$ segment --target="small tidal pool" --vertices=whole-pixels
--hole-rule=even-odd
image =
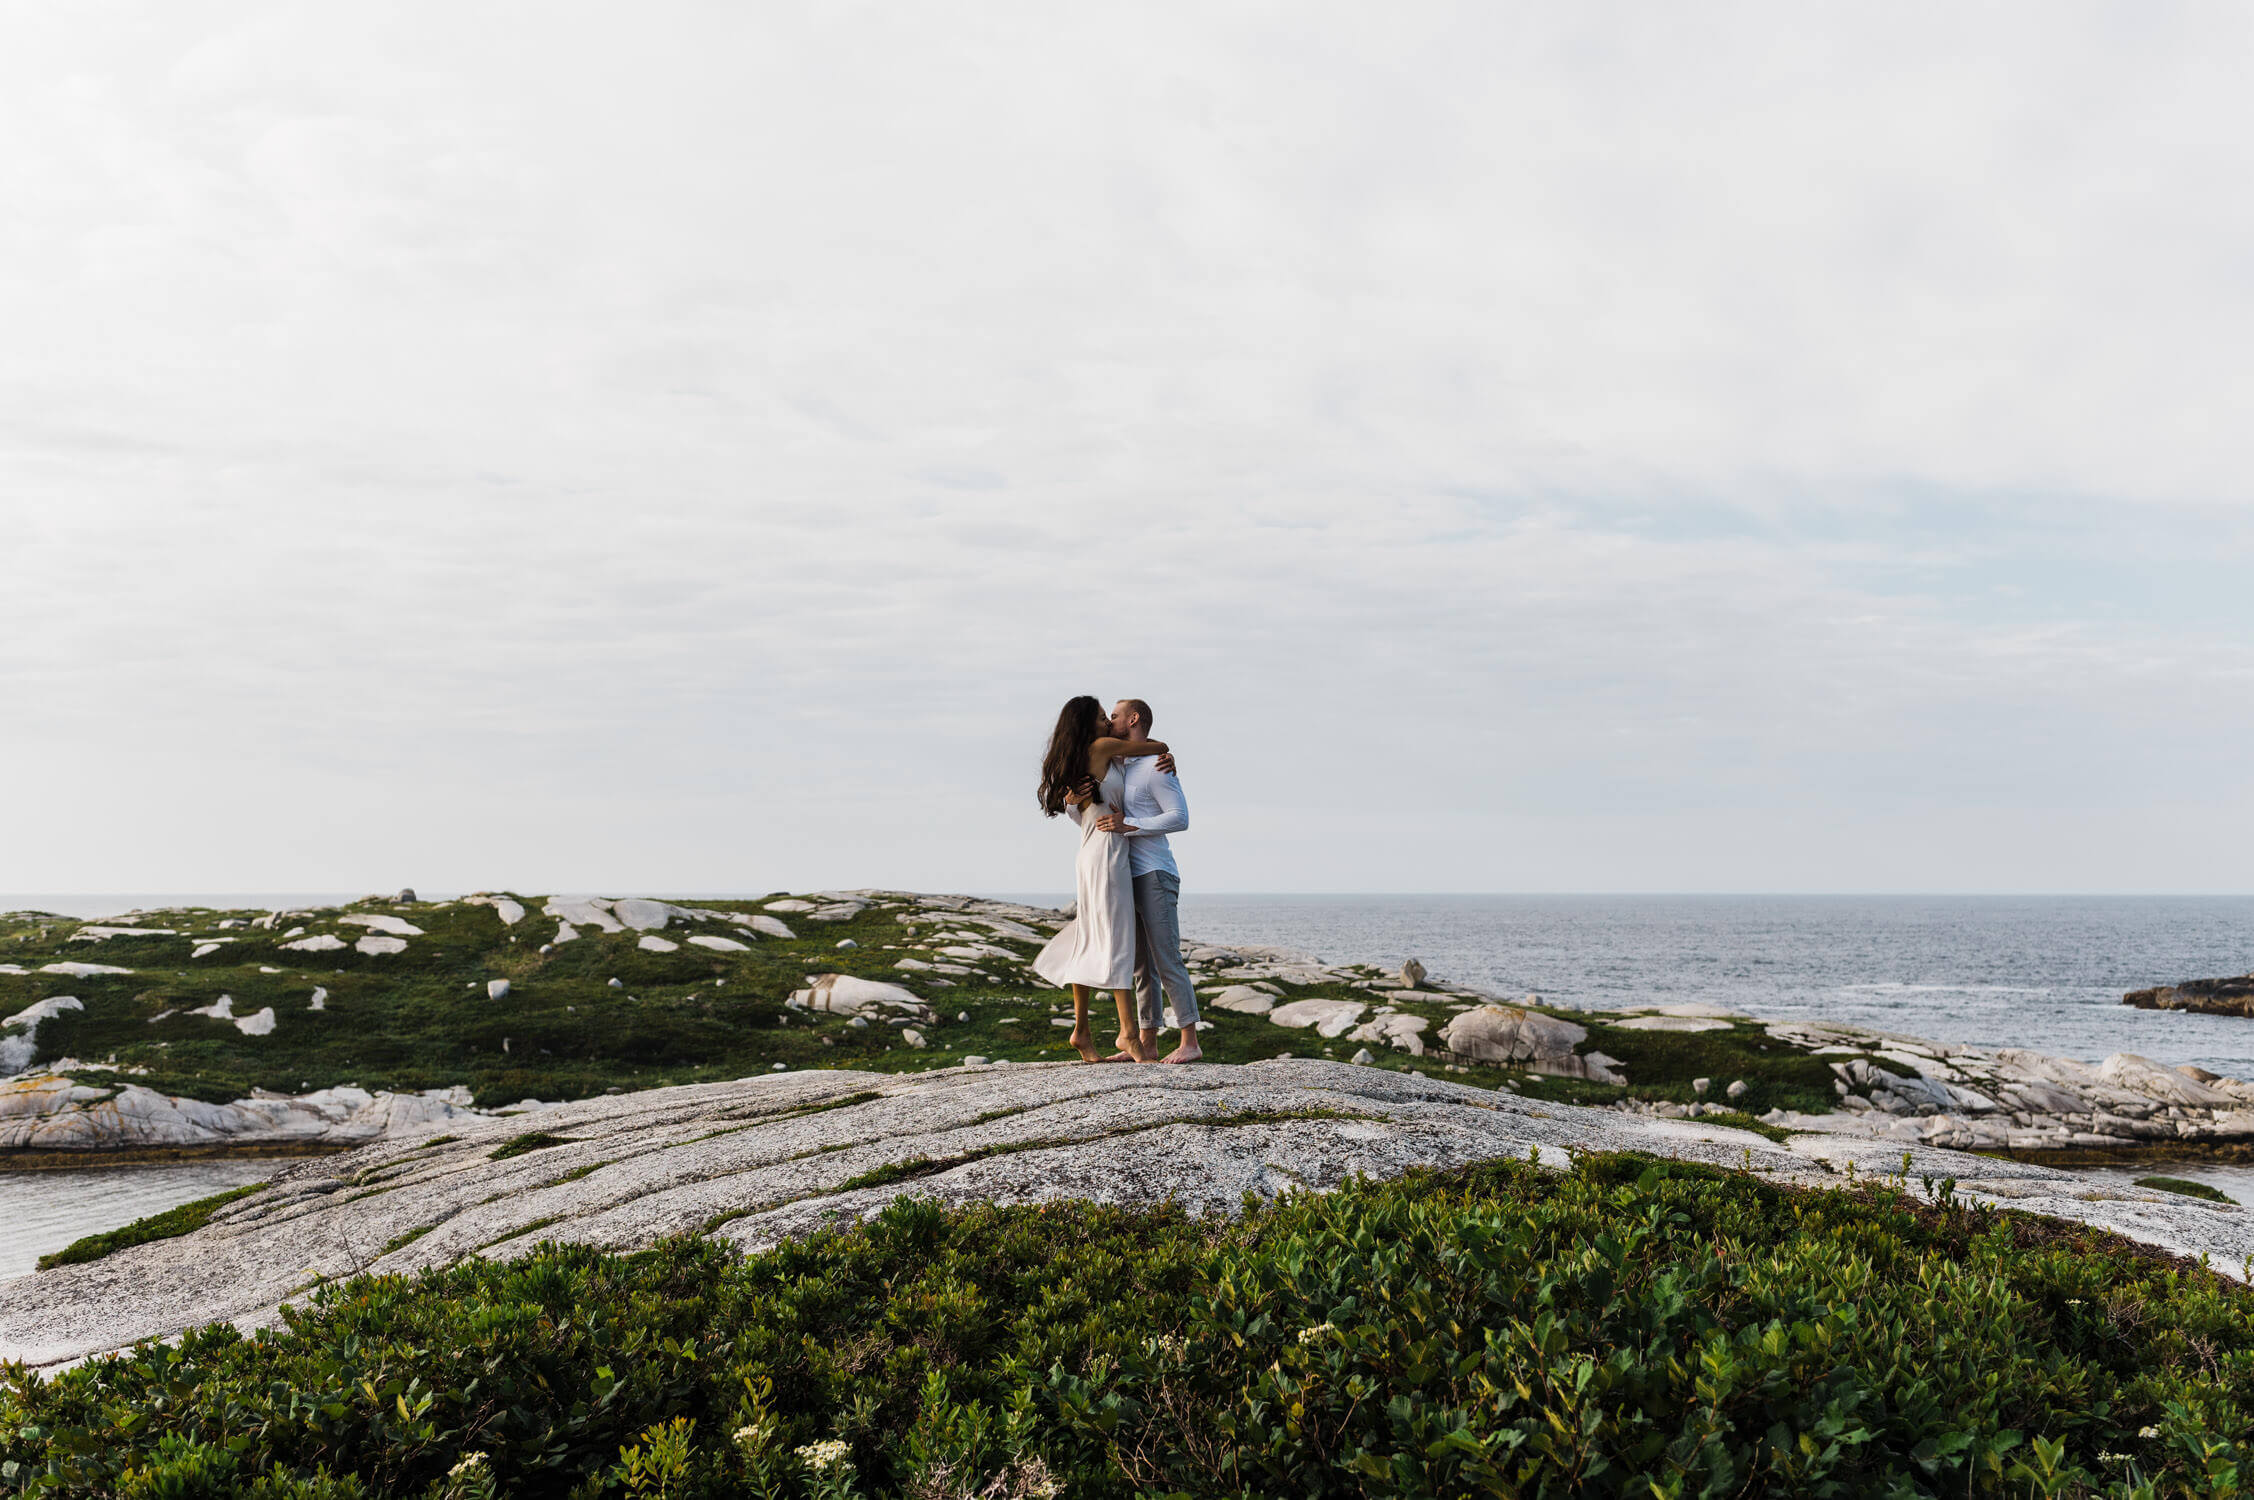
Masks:
[[[247,1159],[88,1169],[0,1172],[0,1280],[32,1273],[40,1256],[61,1249],[81,1237],[118,1228],[135,1220],[236,1187],[266,1180],[286,1161]]]

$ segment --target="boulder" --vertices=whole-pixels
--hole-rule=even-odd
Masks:
[[[314,953],[340,951],[348,946],[343,940],[331,934],[319,934],[292,942],[286,942],[280,945],[284,950]]]
[[[653,930],[666,928],[677,910],[665,902],[636,898],[616,901],[611,909],[618,921],[628,928],[639,930]]]
[[[932,1020],[937,1016],[930,1006],[903,986],[841,974],[809,976],[808,988],[792,992],[787,1003],[797,1007],[846,1015],[890,1012]]]
[[[1429,1024],[1426,1018],[1397,1012],[1376,1016],[1347,1033],[1347,1039],[1380,1043],[1421,1057],[1425,1050],[1422,1034]]]
[[[1403,988],[1412,991],[1419,989],[1426,977],[1427,972],[1424,965],[1413,957],[1405,961],[1400,970],[1400,981]]]
[[[359,938],[352,946],[359,952],[373,956],[393,955],[405,951],[407,945],[404,938],[393,936],[371,934]]]
[[[525,907],[514,899],[479,894],[464,898],[464,904],[489,907],[496,913],[505,926],[513,926],[527,915]]]
[[[1557,1076],[1580,1077],[1611,1084],[1626,1083],[1617,1061],[1600,1053],[1577,1055],[1574,1049],[1588,1037],[1587,1029],[1575,1023],[1512,1006],[1492,1004],[1461,1012],[1450,1020],[1442,1033],[1442,1044],[1451,1052],[1476,1061],[1523,1065],[1529,1071]]]
[[[1208,997],[1204,1003],[1212,1007],[1242,1014],[1259,1015],[1268,1014],[1275,1006],[1275,997],[1263,989],[1248,985],[1237,985],[1224,988]]]
[[[691,944],[711,950],[723,952],[749,952],[748,945],[732,939],[712,935],[696,934],[688,937],[686,941]]]
[[[1721,1019],[1666,1015],[1642,1014],[1623,1018],[1610,1023],[1622,1029],[1645,1031],[1692,1033],[1729,1029],[1731,1023]]]
[[[595,928],[606,933],[618,933],[625,929],[608,908],[610,904],[593,898],[576,900],[552,898],[542,907],[542,913],[570,926]],[[559,935],[558,942],[569,940]]]
[[[1335,1038],[1354,1026],[1368,1006],[1358,1002],[1310,998],[1291,1002],[1272,1008],[1268,1018],[1274,1024],[1290,1028],[1313,1027],[1322,1037]]]
[[[678,951],[680,944],[652,934],[645,934],[637,940],[637,948],[643,951],[659,953],[670,953]]]
[[[424,936],[424,929],[402,919],[389,915],[363,913],[342,913],[335,919],[341,924],[357,925],[399,937]]]
[[[67,961],[49,963],[41,966],[38,972],[73,977],[84,977],[129,975],[135,972],[132,968],[109,965]]]
[[[744,919],[742,923],[758,933],[784,940],[795,940],[795,932],[777,918],[761,914]]]
[[[511,991],[511,981],[505,977],[487,981],[487,992],[490,1000],[499,1000],[507,998]]]
[[[241,1033],[252,1036],[262,1036],[272,1033],[276,1024],[276,1013],[270,1005],[249,1016],[234,1018],[234,1024]]]

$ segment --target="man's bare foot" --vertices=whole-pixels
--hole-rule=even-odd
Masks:
[[[1092,1063],[1104,1060],[1094,1044],[1092,1034],[1076,1027],[1070,1034],[1068,1040],[1079,1054],[1083,1062]]]
[[[1203,1058],[1202,1050],[1194,1040],[1185,1039],[1174,1051],[1159,1059],[1163,1064],[1184,1064],[1197,1062]]]

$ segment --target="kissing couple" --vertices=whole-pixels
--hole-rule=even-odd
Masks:
[[[1060,713],[1043,762],[1037,798],[1046,817],[1070,811],[1080,826],[1076,914],[1033,961],[1036,974],[1073,994],[1074,1021],[1070,1040],[1084,1061],[1191,1063],[1201,1059],[1195,991],[1180,952],[1178,905],[1180,879],[1166,835],[1188,828],[1186,804],[1167,745],[1150,737],[1152,709],[1140,699],[1121,699],[1107,716],[1096,697],[1072,697]],[[1090,991],[1110,990],[1118,1012],[1117,1051],[1106,1058],[1096,1046],[1089,1016]],[[1163,1023],[1161,983],[1181,1034],[1178,1047],[1163,1057],[1157,1055]]]

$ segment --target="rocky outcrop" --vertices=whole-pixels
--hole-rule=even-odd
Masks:
[[[1787,1128],[1976,1150],[2082,1150],[2254,1140],[2254,1086],[2191,1067],[2169,1068],[2133,1054],[2115,1054],[2096,1066],[2019,1049],[1988,1049],[1948,1044],[1839,1024],[1778,1022],[1767,1026],[1771,1037],[1816,1051],[1861,1054],[1831,1063],[1840,1110],[1820,1116],[1776,1109],[1762,1118]]]
[[[119,1075],[116,1085],[98,1086],[56,1072],[0,1082],[0,1150],[136,1150],[157,1147],[243,1145],[351,1146],[401,1130],[474,1117],[467,1089],[456,1088],[417,1094],[374,1093],[346,1086],[293,1096],[262,1093],[220,1105],[158,1093]],[[253,1035],[272,1029],[272,1011],[237,1021]]]
[[[2130,991],[2123,996],[2123,1004],[2144,1009],[2179,1010],[2209,1014],[2254,1017],[2254,973],[2239,977],[2188,981],[2178,985]]]
[[[590,1100],[543,1112],[539,1130],[553,1143],[494,1159],[525,1127],[521,1120],[458,1120],[351,1152],[282,1166],[267,1189],[223,1209],[198,1232],[0,1284],[0,1356],[44,1367],[216,1320],[259,1327],[317,1282],[367,1271],[411,1272],[475,1256],[506,1260],[548,1240],[627,1251],[677,1233],[709,1232],[749,1250],[870,1217],[903,1192],[951,1204],[1079,1199],[1132,1205],[1173,1201],[1198,1214],[1234,1213],[1245,1197],[1332,1189],[1357,1173],[1376,1177],[1531,1154],[1559,1167],[1583,1152],[1630,1150],[1751,1170],[1788,1184],[1836,1184],[1851,1165],[1863,1180],[1901,1169],[1902,1147],[1811,1136],[1780,1146],[1741,1130],[1539,1102],[1410,1074],[1307,1059],[1196,1068],[1042,1065],[969,1067],[911,1076],[815,1071]],[[1958,1199],[2029,1208],[2114,1230],[2236,1271],[2254,1249],[2254,1217],[2240,1209],[2135,1189],[2104,1190],[2052,1169],[1911,1146],[1903,1184],[1916,1193],[1921,1175],[1956,1178]]]

